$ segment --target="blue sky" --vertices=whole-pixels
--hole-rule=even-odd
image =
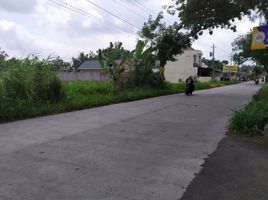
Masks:
[[[88,52],[108,47],[110,41],[114,42],[119,41],[123,42],[124,47],[131,50],[135,46],[137,39],[136,32],[148,18],[150,14],[154,15],[160,11],[163,5],[171,4],[171,0],[159,0],[155,1],[143,0],[0,0],[0,47],[8,52],[10,56],[24,57],[33,53],[45,57],[51,54],[60,56],[69,61],[72,56],[76,56],[81,51]],[[229,30],[215,30],[212,36],[206,32],[198,40],[193,43],[193,47],[202,51],[204,56],[209,58],[209,52],[212,51],[212,45],[215,44],[216,48],[215,54],[216,59],[225,60],[230,60],[231,48],[231,42],[239,35],[247,33],[256,23],[251,23],[248,19],[244,19],[240,22],[236,21],[238,28],[238,32],[234,33]],[[95,4],[118,16],[119,18],[113,16],[93,5]],[[167,15],[166,19],[167,23],[171,22],[173,18]],[[83,15],[77,14],[82,13]]]

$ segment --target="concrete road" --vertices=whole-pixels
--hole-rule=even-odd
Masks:
[[[200,170],[205,158],[215,151],[219,141],[224,137],[228,116],[233,108],[247,103],[259,87],[251,82],[236,85],[195,92],[193,96],[188,97],[182,94],[178,94],[132,102],[67,113],[8,123],[0,125],[0,200],[115,200],[172,200],[179,199],[194,177]]]
[[[188,187],[181,200],[268,200],[268,194],[268,144],[263,144],[253,139],[239,136],[232,136],[232,135],[224,138],[220,143],[217,149],[206,161],[203,169]]]

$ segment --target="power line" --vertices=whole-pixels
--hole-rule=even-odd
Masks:
[[[138,29],[139,30],[141,29],[139,28],[133,24],[120,17],[109,11],[100,6],[93,2],[89,0],[85,0],[88,2],[98,8],[104,11],[118,19],[130,25],[131,26],[132,26]]]
[[[144,8],[143,6],[134,0],[130,1],[134,3],[136,7],[140,8],[141,10],[147,14],[152,15],[152,14],[145,9]]]
[[[148,13],[154,13],[153,14],[153,15],[157,15],[155,16],[159,15],[147,7],[136,0],[133,0],[135,3],[140,5],[140,7],[141,5],[143,9],[148,11]],[[149,14],[151,15],[152,15],[152,14]]]
[[[135,35],[134,33],[128,30],[113,26],[110,24],[103,21],[102,18],[100,18],[89,13],[81,9],[69,4],[62,2],[51,0],[47,0],[52,3],[54,3],[53,4],[65,9],[66,10],[68,10],[80,15],[87,17],[104,24],[107,27],[118,31],[126,32],[126,33]]]
[[[47,0],[55,4],[60,7],[64,8],[64,9],[72,11],[74,13],[81,15],[85,17],[92,18],[94,20],[104,24],[107,27],[118,31],[118,30],[131,34],[135,35],[134,33],[129,30],[123,29],[122,28],[113,26],[109,23],[104,22],[102,19],[103,18],[100,18],[78,8],[66,3],[60,2],[61,3],[51,0]]]
[[[121,3],[116,0],[113,0],[113,1],[122,7],[126,9],[135,14],[135,15],[140,17],[141,18],[145,19],[146,18],[140,15],[140,14],[133,10]]]

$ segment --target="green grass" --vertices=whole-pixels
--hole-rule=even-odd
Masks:
[[[11,101],[3,97],[2,93],[3,91],[0,86],[0,121],[8,121],[17,119],[21,119],[38,116],[58,113],[72,111],[117,103],[136,100],[164,95],[184,92],[185,84],[181,83],[175,84],[167,83],[165,87],[159,88],[146,87],[121,90],[116,89],[111,82],[107,81],[103,82],[91,81],[71,81],[69,82],[62,82],[61,97],[59,101],[52,102],[50,101],[36,101],[30,98],[26,99],[14,99]],[[223,82],[220,83],[213,81],[208,83],[196,83],[196,89],[198,90],[221,86],[227,83]]]
[[[245,135],[261,135],[265,125],[268,121],[268,84],[265,84],[253,97],[250,103],[243,108],[234,111],[231,116],[229,122],[229,130],[231,133]]]

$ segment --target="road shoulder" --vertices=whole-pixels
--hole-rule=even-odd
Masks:
[[[247,200],[268,200],[268,195],[267,191],[268,185],[268,144],[262,144],[255,139],[236,136],[227,136],[220,142],[216,151],[207,159],[201,172],[199,173],[188,187],[181,200],[236,200],[240,199]]]

